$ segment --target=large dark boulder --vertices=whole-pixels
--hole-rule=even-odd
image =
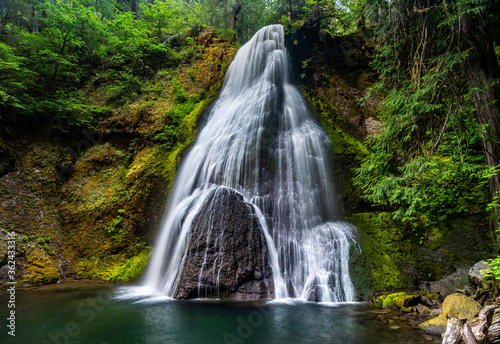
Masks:
[[[217,187],[207,198],[204,205],[194,219],[191,231],[188,251],[175,295],[176,298],[183,298],[212,297],[243,300],[268,298],[274,296],[274,288],[271,267],[268,260],[268,249],[263,230],[253,206],[243,200],[243,196],[234,190],[224,187]]]

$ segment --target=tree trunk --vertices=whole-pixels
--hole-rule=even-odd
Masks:
[[[132,12],[136,13],[135,14],[135,18],[137,21],[138,17],[138,0],[132,0],[131,4],[131,8]]]
[[[38,14],[34,6],[33,7],[33,31],[34,33],[38,33],[39,31],[38,18]],[[2,0],[0,0],[0,1],[4,1]]]
[[[2,31],[2,22],[3,16],[4,4],[4,0],[0,0],[0,35]]]
[[[233,32],[231,38],[231,42],[234,42],[236,39],[236,33],[235,35],[236,26],[237,16],[240,11],[242,7],[242,4],[238,1],[240,0],[236,0],[235,6],[232,7],[232,16],[231,29]]]
[[[485,126],[485,132],[483,138],[483,147],[486,164],[490,166],[498,166],[500,163],[500,103],[500,84],[492,85],[492,83],[500,77],[500,71],[493,47],[492,40],[487,28],[482,20],[479,16],[475,16],[463,21],[462,26],[462,31],[469,46],[471,48],[467,63],[466,74],[469,87],[478,89],[472,95],[476,110],[479,123]],[[499,195],[500,189],[500,181],[498,172],[489,179],[490,196],[492,200]],[[498,228],[498,207],[494,207],[493,212],[495,219],[492,225],[496,231]]]
[[[291,22],[293,20],[292,9],[291,0],[287,0],[286,5],[287,9],[287,13],[289,21]]]

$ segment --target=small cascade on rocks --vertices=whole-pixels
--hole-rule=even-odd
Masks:
[[[294,298],[312,301],[335,302],[354,301],[355,293],[349,275],[349,250],[354,241],[354,227],[340,220],[329,159],[330,142],[322,129],[316,122],[298,88],[290,83],[288,59],[284,43],[284,34],[282,25],[270,25],[258,31],[252,39],[239,50],[227,73],[221,93],[209,111],[206,124],[199,134],[198,139],[179,169],[165,218],[143,281],[143,288],[156,290],[171,298],[224,298],[241,299]]]

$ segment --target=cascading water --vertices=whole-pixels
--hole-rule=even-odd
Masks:
[[[262,29],[240,49],[229,69],[220,96],[211,109],[206,125],[200,133],[196,143],[185,159],[178,174],[166,216],[144,279],[144,286],[157,289],[167,296],[174,296],[180,280],[191,240],[204,240],[204,238],[193,238],[192,227],[200,211],[217,198],[213,193],[221,187],[237,191],[251,205],[262,227],[267,245],[274,286],[271,295],[278,299],[291,297],[319,301],[354,301],[354,292],[348,269],[349,248],[353,241],[353,227],[337,218],[338,214],[328,158],[329,142],[321,128],[315,123],[304,99],[297,88],[290,84],[287,54],[284,45],[284,34],[282,25],[272,25]],[[213,271],[219,271],[226,249],[220,243]],[[205,255],[199,270],[200,277],[207,263],[206,252],[196,252],[201,258]],[[214,273],[214,284],[218,286],[218,274]],[[210,236],[213,230],[209,229],[206,235]],[[217,297],[216,293],[209,296]]]

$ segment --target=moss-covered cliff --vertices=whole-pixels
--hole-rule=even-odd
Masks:
[[[54,137],[47,129],[21,138],[14,136],[1,141],[0,208],[0,235],[4,240],[13,229],[17,234],[17,279],[26,284],[50,283],[69,278],[111,280],[126,280],[139,276],[147,261],[156,232],[160,226],[168,194],[183,153],[196,137],[196,128],[199,117],[216,96],[222,84],[225,72],[236,50],[232,45],[221,39],[210,29],[190,31],[176,41],[182,61],[177,67],[159,70],[152,79],[147,80],[140,93],[129,94],[121,92],[121,100],[117,102],[116,91],[117,86],[112,80],[97,78],[83,89],[82,93],[90,103],[110,108],[101,118],[95,131],[71,133],[71,137]],[[0,282],[5,282],[7,277],[5,250],[1,250],[0,263]]]

